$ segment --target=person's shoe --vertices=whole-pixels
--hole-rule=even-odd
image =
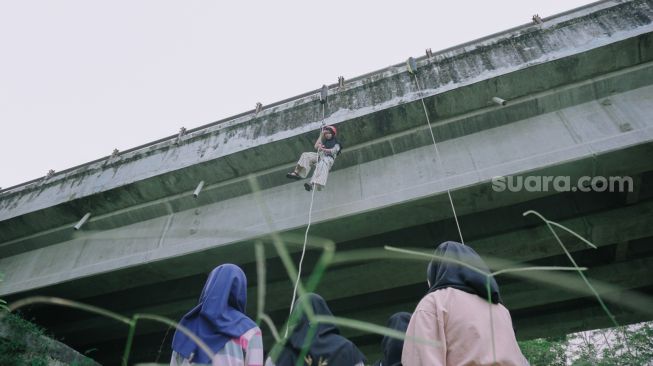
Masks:
[[[290,179],[297,180],[303,179],[297,174],[297,173],[293,171],[286,174],[286,177]]]
[[[310,192],[312,189],[312,188],[311,184],[307,183],[304,183],[304,186],[305,190]]]

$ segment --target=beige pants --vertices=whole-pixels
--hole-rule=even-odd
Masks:
[[[312,167],[315,166],[315,170],[311,179],[310,183],[315,184],[317,188],[321,188],[325,186],[327,181],[329,171],[334,162],[334,158],[332,157],[321,154],[318,160],[318,153],[312,152],[306,152],[301,155],[297,164],[298,168],[297,170],[299,177],[306,178]]]

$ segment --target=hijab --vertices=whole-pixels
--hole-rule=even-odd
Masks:
[[[433,259],[429,264],[427,268],[427,277],[430,284],[429,293],[445,288],[450,287],[476,295],[488,301],[487,280],[487,276],[484,275],[457,263]],[[470,265],[486,273],[490,273],[489,269],[482,259],[471,247],[452,241],[448,241],[439,245],[436,249],[434,254],[441,257],[450,258]],[[496,304],[501,302],[498,284],[494,278],[490,276],[490,298],[492,303]]]
[[[227,342],[234,338],[238,338],[248,330],[257,327],[255,323],[244,314],[246,305],[247,291],[247,282],[245,274],[238,266],[231,264],[225,264],[215,268],[210,274],[201,293],[198,305],[193,308],[178,322],[190,330],[211,348],[214,353],[222,349]],[[172,346],[173,350],[195,363],[212,363],[211,359],[187,335],[177,330],[174,335]]]
[[[384,336],[381,343],[382,346],[383,356],[378,365],[385,366],[401,366],[401,360],[404,341],[403,340],[387,336]],[[405,312],[399,312],[394,314],[388,319],[387,326],[389,328],[405,333],[411,318],[411,313]]]
[[[313,361],[313,366],[317,365],[320,359],[327,361],[329,366],[352,366],[360,362],[366,362],[366,358],[352,342],[341,336],[339,330],[334,324],[324,323],[319,323],[313,337],[307,354]],[[300,314],[292,332],[279,354],[275,364],[279,366],[294,366],[301,352],[306,338],[309,332],[310,324],[308,316],[304,311],[302,303],[305,301],[308,306],[312,308],[315,315],[333,316],[324,299],[318,295],[311,292],[297,299],[293,313],[294,318]]]

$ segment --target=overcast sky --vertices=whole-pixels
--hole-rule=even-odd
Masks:
[[[0,0],[0,187],[5,188],[44,176],[49,169],[60,171],[110,154],[114,148],[124,150],[177,133],[180,127],[193,128],[252,109],[257,101],[268,104],[334,83],[340,75],[348,79],[423,55],[426,48],[436,51],[529,22],[533,13],[545,17],[589,3],[583,0],[439,1],[330,0],[326,1],[171,1],[163,0],[59,1]]]

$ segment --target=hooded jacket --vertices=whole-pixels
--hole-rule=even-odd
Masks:
[[[435,255],[445,259],[432,261],[427,271],[430,286],[426,295],[419,303],[412,316],[406,332],[407,337],[413,337],[433,342],[437,345],[405,340],[402,355],[402,366],[429,366],[486,365],[519,366],[528,365],[517,344],[509,311],[501,304],[498,284],[490,277],[490,291],[487,290],[489,268],[472,248],[459,243],[453,242],[445,242],[436,249]],[[473,266],[475,271],[466,266]]]

